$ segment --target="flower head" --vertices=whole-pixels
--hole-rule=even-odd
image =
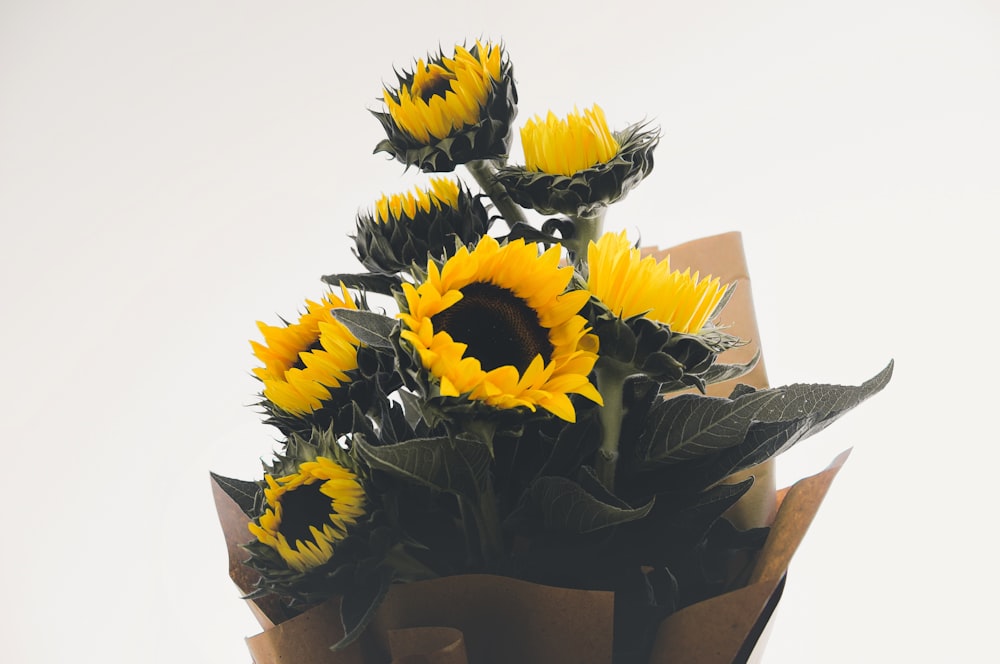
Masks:
[[[504,56],[502,46],[477,41],[471,49],[455,46],[453,57],[445,57],[444,53],[418,60],[413,71],[399,76],[399,88],[384,88],[383,97],[387,112],[373,112],[388,136],[376,146],[376,151],[386,151],[406,165],[414,165],[426,172],[445,172],[453,170],[456,165],[475,160],[505,157],[508,151],[517,99],[510,63]]]
[[[264,478],[267,484],[264,494],[268,508],[256,523],[250,523],[249,528],[259,541],[275,550],[292,569],[302,572],[321,566],[333,556],[335,543],[345,538],[349,527],[355,525],[365,514],[365,492],[357,476],[348,469],[325,457],[318,457],[313,461],[302,463],[296,473],[276,479],[269,475]]]
[[[440,268],[430,261],[426,280],[418,285],[404,284],[404,312],[398,315],[405,325],[399,337],[415,351],[423,368],[432,376],[442,397],[463,397],[501,409],[540,407],[565,420],[575,421],[575,409],[567,395],[577,393],[601,404],[601,397],[588,378],[597,359],[597,338],[588,333],[587,321],[578,314],[591,295],[583,290],[565,292],[573,272],[571,267],[559,267],[560,247],[554,247],[539,255],[538,245],[518,240],[502,246],[490,236],[484,236],[472,251],[462,248]]]
[[[685,334],[697,334],[704,326],[728,289],[710,276],[700,280],[698,272],[691,274],[689,269],[682,273],[670,270],[669,257],[660,262],[651,257],[641,257],[641,251],[630,244],[624,232],[618,234],[607,233],[590,245],[588,254],[589,268],[588,288],[607,308],[621,319],[641,315],[669,326],[672,331]]]
[[[331,310],[338,308],[357,308],[346,289],[342,287],[340,297],[330,292],[320,302],[306,301],[307,311],[301,315],[298,322],[275,327],[258,321],[258,326],[264,338],[264,343],[251,341],[254,353],[265,365],[252,371],[264,384],[263,395],[265,402],[283,414],[300,417],[305,417],[323,408],[337,389],[351,380],[349,373],[358,367],[357,350],[360,343],[348,329],[333,317]]]
[[[525,170],[570,176],[599,164],[611,162],[619,150],[619,144],[608,127],[603,110],[595,104],[592,109],[587,110],[581,115],[577,109],[562,120],[550,111],[543,122],[540,117],[530,118],[520,132],[525,154]]]
[[[701,280],[698,273],[671,271],[668,260],[658,261],[651,257],[642,257],[640,251],[630,244],[623,233],[607,233],[588,245],[588,287],[595,297],[594,332],[599,336],[603,348],[602,361],[626,366],[662,382],[700,385],[701,376],[711,367],[720,353],[744,342],[711,324],[711,317],[724,306],[729,289],[710,277]]]
[[[415,262],[423,264],[429,256],[436,258],[450,257],[456,250],[456,240],[462,244],[473,244],[489,230],[491,221],[482,203],[455,179],[432,178],[430,187],[425,189],[417,187],[413,191],[380,198],[376,203],[372,212],[360,214],[357,220],[356,253],[359,259],[371,272],[396,273],[408,268]]]
[[[613,132],[609,129],[602,109],[596,105],[582,114],[575,110],[562,120],[550,112],[544,121],[539,116],[529,120],[520,132],[526,164],[522,167],[504,167],[497,175],[515,202],[544,214],[562,214],[574,217],[595,217],[600,209],[621,199],[653,169],[652,153],[659,139],[658,130],[647,130],[644,124],[633,125],[620,132]]]

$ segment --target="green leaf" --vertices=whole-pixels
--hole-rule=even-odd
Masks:
[[[589,493],[580,485],[566,478],[554,476],[545,476],[535,480],[529,489],[530,500],[541,514],[544,529],[579,534],[589,533],[600,529],[625,523],[645,517],[653,507],[654,500],[638,508],[622,507],[606,503]]]
[[[392,348],[390,337],[397,324],[395,319],[374,312],[342,308],[335,308],[331,312],[334,317],[343,324],[362,342],[370,346],[380,348]]]
[[[352,585],[343,596],[341,604],[341,618],[344,631],[344,637],[329,649],[336,652],[346,647],[356,640],[364,631],[375,615],[376,611],[388,592],[391,579],[391,570],[381,569]]]
[[[758,350],[750,360],[744,364],[714,364],[703,374],[700,377],[705,385],[713,384],[730,380],[741,377],[752,371],[757,364],[760,358],[760,351]]]
[[[351,274],[332,274],[322,276],[322,281],[333,286],[338,286],[342,283],[347,287],[388,295],[392,294],[393,289],[401,288],[401,281],[397,276],[371,273]]]
[[[735,400],[691,394],[682,394],[654,405],[649,414],[646,427],[640,439],[640,449],[645,449],[646,461],[657,463],[673,463],[715,453],[743,442],[752,423],[758,420],[758,414],[766,406],[767,402],[778,397],[778,392],[769,390],[754,393]]]
[[[210,473],[212,480],[233,500],[248,517],[254,518],[260,514],[259,508],[262,503],[262,490],[256,482],[247,481],[225,477],[214,473]]]
[[[435,490],[467,497],[477,502],[488,483],[492,457],[486,443],[461,438],[451,439],[447,437],[421,438],[390,445],[377,446],[369,444],[362,435],[354,439],[355,447],[365,461],[373,468],[423,485]]]
[[[753,424],[781,424],[781,426],[758,430],[756,448],[763,450],[774,448],[773,454],[779,453],[806,435],[818,432],[838,417],[882,389],[891,376],[893,366],[891,362],[884,370],[858,387],[834,385],[797,384],[776,388],[752,391],[741,385],[733,392],[734,398],[723,398],[684,394],[655,404],[650,411],[640,442],[640,449],[645,449],[645,461],[656,464],[675,463],[715,454],[747,442]],[[782,437],[788,438],[779,445],[774,443]]]

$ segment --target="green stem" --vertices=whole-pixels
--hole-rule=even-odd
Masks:
[[[483,494],[479,499],[479,507],[477,511],[480,542],[484,563],[487,569],[494,569],[498,561],[502,559],[504,551],[501,529],[494,491],[489,480]]]
[[[599,206],[591,216],[575,216],[571,217],[574,227],[573,237],[566,239],[563,243],[574,255],[576,265],[582,265],[586,260],[588,246],[591,241],[596,241],[602,235],[604,222],[608,206]]]
[[[602,442],[596,458],[596,469],[599,481],[610,491],[614,491],[617,463],[619,456],[619,447],[621,427],[624,414],[623,396],[625,379],[630,375],[627,366],[612,360],[601,359],[596,368],[597,387],[604,401],[603,407],[599,409],[599,418],[602,429]]]
[[[494,160],[473,160],[464,165],[496,207],[510,229],[516,222],[527,223],[523,211],[510,197],[507,191],[496,177],[497,168]]]

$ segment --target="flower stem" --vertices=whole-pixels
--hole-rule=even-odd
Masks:
[[[594,210],[591,216],[575,216],[571,218],[574,229],[573,236],[565,240],[563,244],[574,254],[574,261],[578,266],[585,262],[589,243],[596,240],[602,235],[605,216],[607,211],[607,206],[600,206]]]
[[[599,410],[599,418],[602,428],[602,442],[596,458],[596,469],[599,481],[610,491],[614,491],[617,463],[619,456],[619,446],[621,427],[624,411],[623,397],[625,381],[630,374],[627,366],[615,361],[602,358],[596,368],[597,387],[605,403]]]
[[[479,498],[479,503],[477,513],[478,528],[480,537],[480,545],[485,566],[489,569],[493,569],[502,557],[504,552],[499,515],[497,511],[496,500],[492,485],[489,479],[484,491]]]
[[[510,197],[507,191],[495,176],[497,171],[496,163],[492,160],[473,160],[464,165],[496,207],[509,229],[517,222],[526,223],[526,219],[522,210]]]

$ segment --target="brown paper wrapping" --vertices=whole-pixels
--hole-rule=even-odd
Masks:
[[[463,575],[393,586],[361,639],[338,653],[328,648],[343,636],[337,597],[289,620],[275,603],[247,600],[264,631],[246,640],[255,664],[610,664],[612,659],[613,593],[555,588],[492,575]],[[690,606],[670,615],[659,627],[650,663],[718,664],[747,661],[780,597],[788,565],[834,478],[850,452],[841,454],[826,470],[775,493],[772,473],[755,469],[757,494],[752,511],[758,518],[763,504],[768,517],[775,514],[772,530],[754,566],[750,582],[745,587]],[[672,269],[689,267],[738,285],[721,322],[731,333],[751,343],[726,352],[721,361],[733,363],[748,361],[760,347],[740,233],[728,233],[691,242],[665,251],[646,249],[657,256],[670,252]],[[251,540],[244,512],[213,482],[213,492],[229,553],[231,578],[244,593],[250,591],[256,578],[242,563],[246,556],[239,546]],[[738,380],[756,387],[768,386],[762,360],[750,374]],[[726,397],[733,385],[712,386],[709,393]]]

